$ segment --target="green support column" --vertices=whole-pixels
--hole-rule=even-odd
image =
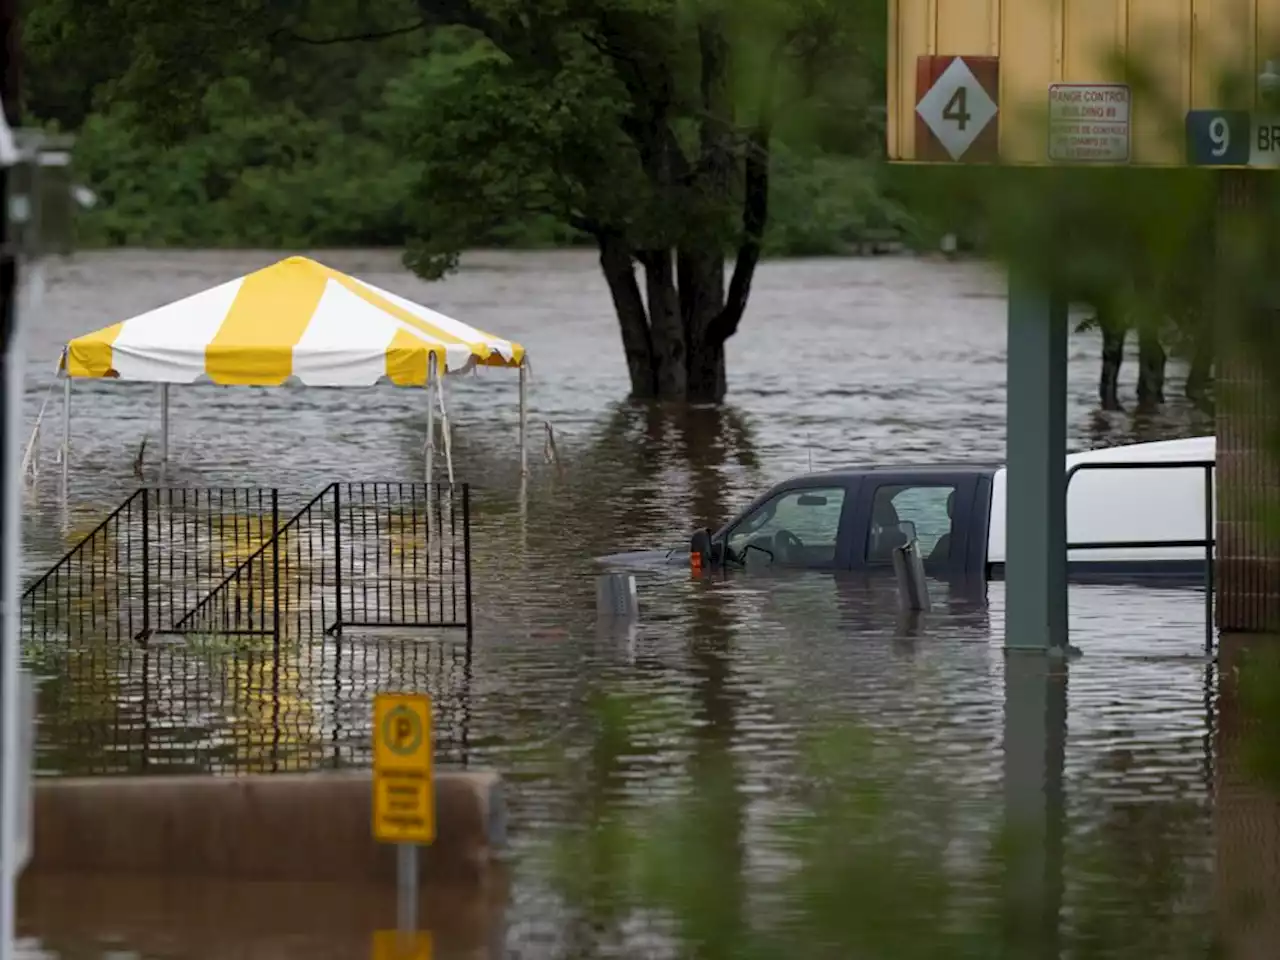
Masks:
[[[1060,921],[1064,892],[1063,864],[1065,825],[1064,767],[1067,715],[1068,662],[1036,650],[1010,650],[1005,658],[1005,705],[1003,750],[1006,845],[1006,956],[1023,960],[1058,960],[1062,951]]]
[[[1026,279],[1010,273],[1008,303],[1007,406],[1007,456],[1005,649],[1065,652],[1067,643],[1066,533],[1065,471],[1066,429],[1067,304],[1027,284]]]

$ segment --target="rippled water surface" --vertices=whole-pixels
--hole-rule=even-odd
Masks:
[[[607,802],[642,809],[679,790],[710,751],[731,769],[738,840],[755,851],[739,868],[768,873],[777,794],[791,777],[806,736],[829,722],[852,722],[885,741],[911,743],[914,763],[956,790],[979,836],[1002,810],[1003,660],[1000,650],[1003,585],[993,585],[988,604],[934,585],[937,610],[922,626],[903,627],[886,586],[813,575],[692,582],[680,571],[641,575],[642,625],[619,633],[595,625],[593,556],[682,540],[694,525],[721,520],[769,483],[801,470],[849,463],[1003,457],[1005,310],[1001,277],[981,266],[900,259],[791,261],[762,266],[746,321],[729,346],[730,400],[721,410],[682,411],[625,404],[625,369],[607,291],[590,254],[476,255],[449,281],[429,286],[406,275],[391,252],[318,253],[329,264],[528,346],[532,360],[533,470],[526,513],[517,507],[517,378],[495,371],[450,383],[458,477],[473,484],[477,635],[470,649],[455,636],[330,638],[290,653],[268,683],[261,654],[190,647],[124,655],[31,651],[42,677],[40,766],[48,774],[128,768],[145,748],[150,768],[247,769],[364,761],[370,693],[412,684],[436,693],[441,754],[453,762],[496,768],[508,777],[517,866],[512,901],[498,934],[515,957],[601,956],[607,944],[636,956],[655,955],[623,916],[608,930],[590,922],[533,851]],[[1203,655],[1203,597],[1191,591],[1075,586],[1070,594],[1073,640],[1086,654],[1069,668],[1064,917],[1096,888],[1082,851],[1098,834],[1131,832],[1152,853],[1186,863],[1186,909],[1203,907],[1209,858],[1210,730],[1215,681]],[[65,340],[272,262],[271,253],[128,253],[85,255],[49,267],[42,317],[30,340],[29,423],[45,404],[41,470],[27,507],[27,570],[40,571],[139,484],[132,465],[142,436],[149,436],[146,481],[155,483],[159,422],[155,388],[114,383],[77,384],[71,405],[72,475],[69,515],[63,517],[53,456],[59,430],[60,390],[49,392],[59,346]],[[334,481],[420,477],[426,398],[412,390],[245,389],[199,386],[174,390],[171,484],[264,485],[301,495]],[[93,956],[104,950],[222,957],[186,913],[159,914],[142,894],[112,901],[118,924],[84,922],[68,931],[56,912],[25,907],[26,928],[59,956]],[[1075,447],[1208,432],[1179,398],[1179,371],[1172,369],[1167,412],[1144,420],[1094,414],[1098,342],[1079,334],[1071,344],[1069,429]],[[602,694],[629,694],[660,722],[645,723],[620,757],[602,749],[597,701]],[[322,935],[299,927],[262,956],[317,955]],[[269,936],[246,928],[241,944],[261,948]],[[553,429],[558,463],[544,460],[547,431]],[[1134,364],[1124,371],[1130,405]],[[495,942],[488,925],[475,943]]]

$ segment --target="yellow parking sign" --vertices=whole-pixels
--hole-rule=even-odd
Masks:
[[[383,930],[374,932],[371,956],[371,960],[431,960],[433,952],[433,941],[430,933],[426,931],[403,932],[395,930]]]
[[[374,765],[373,788],[374,835],[377,840],[385,842],[427,844],[433,842],[435,834],[435,799],[432,770],[431,719],[431,698],[422,694],[378,694],[374,706]]]

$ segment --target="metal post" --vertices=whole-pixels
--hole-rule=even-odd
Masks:
[[[1205,555],[1205,571],[1204,580],[1205,602],[1205,655],[1212,654],[1215,638],[1214,605],[1215,573],[1215,535],[1214,512],[1215,499],[1214,480],[1214,467],[1208,465],[1204,466]]]
[[[427,389],[427,438],[425,450],[425,478],[427,486],[428,505],[430,501],[431,492],[430,488],[433,481],[435,422],[435,410],[431,395],[431,390],[433,381],[437,375],[435,353],[429,358]]]
[[[272,601],[272,626],[273,646],[275,658],[275,670],[278,675],[279,667],[280,623],[280,591],[279,536],[280,527],[279,518],[278,489],[272,487],[271,494],[272,528],[271,551],[273,596]]]
[[[519,369],[519,429],[520,471],[522,477],[526,476],[528,471],[527,460],[528,435],[527,420],[527,365],[523,361]]]
[[[1063,868],[1065,820],[1064,771],[1069,660],[1047,657],[1034,648],[1008,650],[1005,657],[1005,707],[1003,736],[1004,788],[1008,859],[1006,866],[1007,943],[1015,957],[1057,959],[1061,953],[1060,915],[1064,891]]]
[[[474,632],[473,617],[472,584],[471,529],[469,484],[464,483],[462,491],[464,539],[464,582],[467,641],[471,640]]]
[[[62,494],[65,499],[68,495],[69,473],[70,429],[71,378],[68,370],[64,382],[62,418],[61,467]]]
[[[169,454],[170,408],[170,385],[163,382],[160,386],[161,434],[161,446],[160,457],[162,468],[168,464]]]
[[[418,877],[418,845],[409,843],[398,843],[397,851],[397,927],[400,934],[410,938],[417,929]]]
[[[450,424],[447,411],[445,396],[445,387],[447,371],[437,375],[437,393],[440,409],[441,434],[443,447],[446,458],[447,475],[450,486],[454,484],[454,472],[451,448]]]
[[[21,545],[20,485],[21,455],[19,436],[25,375],[25,365],[19,310],[19,270],[13,174],[14,155],[0,159],[0,375],[4,380],[1,395],[4,408],[0,420],[0,588],[0,957],[12,957],[16,938],[15,893],[18,870],[16,854],[18,800],[19,702],[19,660],[20,628],[19,616]],[[5,55],[0,82],[5,140],[9,141],[10,122],[18,119],[18,63],[19,17],[17,0],[4,0],[0,7],[0,47]]]
[[[334,494],[334,528],[335,572],[334,578],[336,595],[336,631],[340,631],[343,621],[342,586],[342,538],[341,534],[342,524],[341,501],[340,497],[341,483],[334,482],[333,486]]]
[[[1066,448],[1066,376],[1067,314],[1065,301],[1033,288],[1015,272],[1010,274],[1008,309],[1005,648],[1066,652],[1067,644],[1066,514],[1065,466]]]
[[[145,488],[141,491],[142,499],[141,517],[142,521],[141,563],[142,567],[141,577],[142,585],[142,629],[141,636],[147,639],[150,635],[150,566],[149,549],[150,545],[149,510],[150,490]]]
[[[14,848],[17,796],[18,711],[17,707],[20,628],[18,613],[20,586],[18,581],[21,558],[21,521],[19,509],[20,455],[18,441],[25,370],[18,315],[18,259],[11,249],[0,254],[0,362],[3,368],[3,414],[0,418],[0,451],[3,473],[0,484],[4,499],[0,505],[0,663],[0,949],[6,957],[11,955],[16,934],[15,921],[16,852]],[[0,197],[7,207],[8,184]],[[10,231],[6,225],[3,241],[8,242]],[[0,207],[0,221],[9,219]]]

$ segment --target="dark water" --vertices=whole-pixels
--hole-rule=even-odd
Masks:
[[[682,572],[641,576],[642,625],[626,633],[601,632],[594,623],[593,556],[682,540],[696,522],[721,520],[766,484],[798,471],[852,462],[1004,457],[1004,307],[1001,278],[980,266],[902,260],[799,260],[762,267],[747,320],[729,347],[731,400],[724,408],[687,411],[625,405],[625,370],[606,289],[589,254],[481,255],[446,283],[428,287],[400,271],[393,253],[319,253],[321,260],[528,346],[532,359],[533,474],[525,513],[517,506],[516,377],[494,371],[450,385],[459,478],[475,485],[476,642],[469,650],[455,638],[354,637],[293,652],[269,683],[256,656],[192,648],[90,662],[55,651],[32,651],[45,677],[39,765],[48,775],[127,765],[144,725],[153,768],[255,769],[283,742],[293,765],[364,761],[370,693],[400,686],[429,687],[440,709],[440,750],[450,761],[496,768],[509,778],[516,871],[511,903],[497,935],[514,957],[662,956],[640,914],[619,910],[607,924],[589,918],[539,854],[547,841],[601,809],[642,811],[681,791],[710,752],[730,769],[739,866],[750,882],[770,875],[787,845],[771,828],[807,735],[832,723],[852,723],[885,744],[910,743],[913,764],[954,790],[963,839],[982,838],[1001,811],[1003,695],[1002,584],[983,605],[935,586],[938,610],[919,631],[903,631],[884,587],[815,575],[692,583]],[[1186,881],[1172,912],[1191,916],[1207,907],[1212,862],[1210,729],[1216,680],[1202,656],[1203,604],[1198,592],[1075,586],[1070,593],[1073,640],[1086,655],[1070,667],[1062,914],[1070,928],[1086,900],[1123,930],[1134,904],[1090,872],[1085,852],[1100,834],[1127,832],[1137,818],[1141,849],[1177,864]],[[340,479],[416,479],[420,474],[425,399],[416,391],[200,388],[174,389],[171,484],[265,484],[303,493]],[[64,531],[57,484],[58,391],[45,412],[42,469],[28,503],[28,569],[40,570],[137,485],[131,465],[143,434],[158,448],[158,404],[152,387],[78,383],[73,398],[70,532]],[[270,253],[129,253],[81,257],[50,267],[43,314],[31,340],[30,421],[44,403],[60,342],[269,263]],[[37,910],[53,893],[24,906],[27,928],[59,956],[152,956],[225,956],[181,922],[118,897],[104,921],[67,929],[55,911]],[[1179,371],[1172,370],[1169,408],[1156,419],[1094,414],[1098,342],[1084,334],[1072,340],[1068,426],[1075,447],[1209,432],[1179,400]],[[303,916],[270,933],[247,926],[239,943],[252,956],[314,955],[323,937]],[[632,696],[641,719],[621,755],[601,745],[600,696]],[[496,935],[488,922],[460,954],[480,956]],[[553,426],[559,464],[544,462],[544,422]],[[1155,945],[1134,923],[1131,949]],[[1132,406],[1134,364],[1125,369],[1124,392]]]

